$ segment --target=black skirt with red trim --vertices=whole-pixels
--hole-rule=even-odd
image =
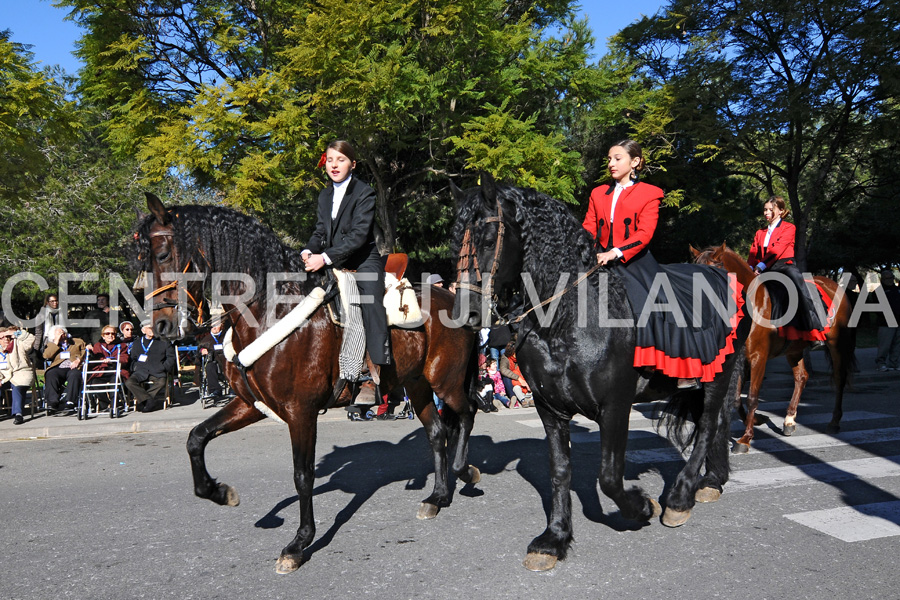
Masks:
[[[697,378],[708,383],[722,370],[725,359],[733,352],[737,325],[743,312],[744,303],[741,286],[734,276],[721,269],[703,265],[684,264],[660,265],[648,250],[617,270],[624,278],[636,325],[635,367],[651,367],[671,377],[684,378]]]
[[[791,308],[785,281],[766,280],[764,284],[772,301],[771,320],[776,323],[783,322],[789,311],[793,308],[788,321],[778,326],[779,335],[789,340],[824,341],[830,329],[827,317],[831,310],[831,300],[814,281],[805,280],[800,271],[792,264],[788,264],[783,261],[777,261],[766,271],[783,274],[791,281],[790,285],[799,292],[798,302]],[[826,316],[824,320],[820,318],[819,311]],[[810,286],[816,288],[815,292],[810,292]]]

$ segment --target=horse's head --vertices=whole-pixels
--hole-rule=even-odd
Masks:
[[[491,323],[491,309],[502,314],[510,305],[513,294],[519,287],[523,255],[521,227],[517,220],[517,209],[515,204],[487,173],[481,173],[481,187],[463,191],[451,182],[450,186],[458,209],[457,221],[454,227],[454,245],[458,252],[456,292],[453,315],[455,319],[472,328],[480,328]]]
[[[189,270],[196,274],[198,270],[177,242],[176,217],[173,210],[167,209],[156,196],[148,192],[146,196],[149,213],[139,224],[134,239],[137,249],[137,258],[142,274],[135,287],[144,289],[146,299],[152,299],[153,305],[151,316],[156,334],[165,339],[179,339],[192,330],[190,310],[202,311],[202,281],[196,276],[187,275]],[[146,289],[146,276],[152,273],[153,290]]]
[[[720,246],[710,246],[703,250],[699,250],[690,245],[691,254],[693,255],[695,264],[704,264],[719,267],[723,267],[723,256],[728,249],[725,243]]]

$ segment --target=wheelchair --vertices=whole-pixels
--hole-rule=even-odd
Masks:
[[[99,415],[100,399],[104,396],[108,403],[109,418],[115,418],[120,415],[118,407],[121,398],[123,409],[122,414],[127,413],[128,409],[121,369],[122,364],[118,361],[104,369],[91,369],[103,363],[103,358],[91,359],[89,349],[86,349],[82,370],[82,390],[76,406],[76,413],[79,420],[86,420],[92,415]],[[89,375],[101,375],[102,381],[89,381]]]
[[[207,373],[207,367],[210,361],[216,360],[212,352],[202,356],[200,368],[201,377],[200,382],[200,401],[204,409],[211,408],[229,401],[236,396],[232,391],[227,380],[222,372],[216,369],[219,375],[218,379],[222,391],[220,395],[213,395],[209,389],[209,383]]]

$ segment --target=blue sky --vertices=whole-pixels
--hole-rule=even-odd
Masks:
[[[0,0],[1,11],[0,29],[11,29],[13,41],[32,45],[31,50],[42,66],[58,64],[73,75],[81,65],[72,54],[75,41],[80,37],[81,31],[74,23],[64,20],[68,12],[54,7],[49,0]],[[632,0],[628,3],[611,0],[586,0],[580,3],[597,40],[595,55],[604,53],[607,38],[644,15],[652,15],[664,4],[663,0]]]

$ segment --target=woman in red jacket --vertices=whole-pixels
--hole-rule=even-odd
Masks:
[[[816,342],[818,346],[826,339],[825,331],[802,275],[794,263],[794,252],[796,229],[794,225],[784,220],[790,212],[781,196],[772,196],[764,205],[764,214],[768,226],[757,231],[748,256],[748,262],[757,274],[764,272],[775,272],[787,276],[799,293],[799,305],[795,314],[784,327],[779,327],[779,334],[788,339],[799,339]],[[767,286],[773,298],[773,307],[772,320],[776,320],[784,316],[788,298],[782,296],[780,286]]]
[[[658,187],[638,181],[638,173],[643,170],[644,162],[640,146],[632,140],[625,140],[610,147],[607,166],[615,183],[595,188],[590,195],[589,206],[583,225],[596,240],[598,263],[612,267],[612,272],[622,276],[636,322],[636,346],[634,366],[651,368],[678,379],[679,388],[699,388],[701,382],[711,381],[722,368],[723,361],[734,349],[735,329],[743,303],[738,283],[721,269],[697,265],[680,264],[660,266],[647,249],[655,232],[663,191]],[[706,295],[710,290],[728,315],[720,313]],[[694,289],[695,276],[704,281],[704,291]],[[695,293],[701,298],[699,314],[694,309]]]

